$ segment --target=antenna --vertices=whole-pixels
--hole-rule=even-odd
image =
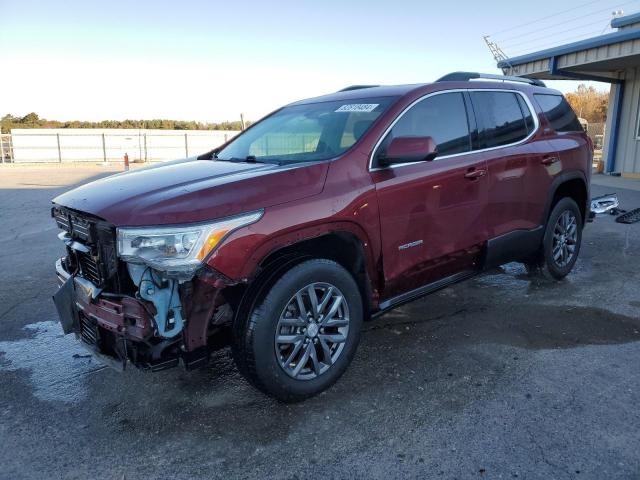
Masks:
[[[503,61],[509,66],[509,70],[505,68],[501,69],[506,76],[508,70],[511,74],[515,73],[514,72],[513,66],[510,64],[508,56],[504,52],[498,45],[497,43],[491,41],[489,35],[483,36],[483,37],[483,38],[496,62],[497,63]]]

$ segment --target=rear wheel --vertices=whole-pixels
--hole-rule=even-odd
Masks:
[[[343,374],[352,359],[357,347],[363,317],[361,296],[357,284],[349,272],[332,260],[314,259],[300,263],[286,272],[260,295],[246,318],[236,320],[233,350],[239,369],[252,384],[264,392],[284,401],[290,402],[303,400],[328,388]]]
[[[576,203],[572,198],[566,197],[558,201],[554,207],[549,217],[540,250],[524,263],[530,273],[540,272],[547,277],[558,280],[564,278],[572,269],[577,259],[581,245],[582,233],[582,216]]]

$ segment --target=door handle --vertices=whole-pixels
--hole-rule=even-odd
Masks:
[[[486,170],[482,169],[474,169],[469,171],[463,176],[468,179],[472,180],[477,179],[486,175]]]
[[[548,157],[544,157],[541,162],[544,165],[551,165],[559,161],[558,157],[554,156],[550,156]]]

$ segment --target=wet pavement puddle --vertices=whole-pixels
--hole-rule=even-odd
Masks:
[[[485,287],[501,287],[506,288],[508,292],[519,294],[525,293],[531,285],[531,278],[528,277],[524,266],[517,263],[510,263],[496,269],[490,270],[475,278],[475,281]]]
[[[46,401],[60,401],[68,403],[76,403],[86,398],[87,392],[86,377],[95,372],[107,368],[93,358],[87,350],[82,347],[73,335],[64,335],[60,323],[53,321],[45,321],[26,325],[24,329],[29,337],[13,341],[0,341],[0,372],[24,370],[28,371],[29,380],[33,389],[33,393],[38,399]]]

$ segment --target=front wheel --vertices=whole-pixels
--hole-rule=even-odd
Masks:
[[[298,264],[285,273],[260,295],[246,318],[236,318],[233,351],[238,368],[252,384],[264,392],[286,402],[304,400],[330,387],[344,372],[354,356],[359,339],[363,316],[361,295],[353,276],[336,262],[323,259],[313,259]]]
[[[580,249],[582,237],[582,216],[576,202],[571,198],[565,197],[558,201],[554,207],[549,217],[540,249],[533,257],[526,262],[527,269],[531,272],[540,270],[545,276],[558,280],[564,278],[572,269],[577,259]]]

